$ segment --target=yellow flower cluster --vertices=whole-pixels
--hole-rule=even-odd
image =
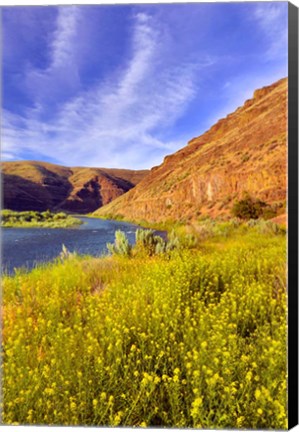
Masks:
[[[244,231],[241,235],[206,241],[206,248],[174,251],[169,255],[129,259],[122,257],[84,258],[76,257],[25,273],[20,272],[13,277],[4,277],[3,306],[3,418],[5,423],[65,425],[126,426],[162,426],[173,427],[282,429],[287,427],[286,401],[286,300],[285,277],[285,240],[283,236],[257,235],[256,232]]]

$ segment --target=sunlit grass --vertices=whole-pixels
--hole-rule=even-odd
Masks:
[[[164,426],[211,428],[264,428],[287,429],[286,396],[286,311],[285,238],[283,234],[262,233],[247,226],[205,238],[189,248],[185,246],[170,253],[148,257],[137,253],[128,258],[120,256],[105,257],[100,259],[75,257],[24,273],[4,278],[3,301],[3,418],[4,423],[81,425]]]

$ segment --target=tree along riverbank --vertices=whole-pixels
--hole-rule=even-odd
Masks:
[[[72,216],[62,212],[54,213],[48,210],[43,212],[33,211],[25,211],[21,212],[9,210],[1,210],[1,227],[8,228],[64,228],[73,227],[82,224],[81,220]]]

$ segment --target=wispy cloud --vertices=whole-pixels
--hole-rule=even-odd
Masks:
[[[24,13],[16,18],[12,9],[11,16],[14,20],[6,19],[6,34],[8,40],[19,21],[27,23],[16,40],[23,40],[32,25],[35,35],[45,29],[42,40],[37,45],[35,37],[24,41],[15,59],[9,59],[13,68],[13,77],[7,72],[5,87],[7,95],[6,100],[2,130],[3,156],[19,158],[37,158],[55,161],[62,164],[116,167],[145,168],[161,162],[164,156],[185,145],[192,136],[198,135],[219,119],[235,109],[258,88],[285,76],[287,71],[287,4],[283,2],[261,2],[244,4],[144,5],[109,7],[66,6],[39,11],[39,15]]]
[[[76,26],[79,15],[79,11],[78,7],[73,6],[70,8],[59,8],[57,22],[57,28],[54,34],[53,40],[51,44],[52,52],[52,61],[49,69],[53,69],[61,67],[65,67],[65,64],[73,61],[73,50],[75,42],[76,30],[77,26]]]
[[[74,6],[68,7],[62,7],[58,8],[56,23],[56,28],[52,35],[48,43],[48,63],[47,67],[43,69],[35,67],[29,64],[25,72],[25,85],[29,93],[34,96],[35,100],[45,103],[48,99],[53,100],[58,97],[58,100],[75,91],[79,84],[79,79],[76,60],[76,38],[81,37],[78,33],[78,22],[80,18],[80,11],[78,7]]]
[[[162,124],[169,125],[180,117],[196,93],[196,76],[200,69],[210,64],[209,58],[197,63],[186,60],[179,65],[168,67],[161,57],[163,40],[160,36],[159,24],[148,14],[138,12],[133,19],[130,59],[121,72],[117,72],[113,76],[97,86],[80,93],[61,106],[50,120],[43,120],[39,109],[28,111],[25,118],[7,112],[3,136],[5,151],[18,155],[30,151],[36,151],[45,156],[61,162],[67,161],[71,165],[84,165],[126,167],[148,167],[154,163],[162,162],[158,150],[171,151],[185,144],[174,141],[166,142],[155,132]],[[72,41],[78,16],[75,8],[67,21],[63,20],[63,12],[59,15],[57,28],[52,45],[52,61],[45,72],[35,72],[44,86],[52,78],[52,72],[65,67],[65,62],[72,57]]]
[[[256,6],[254,13],[254,18],[257,22],[268,43],[268,48],[265,54],[265,59],[270,60],[276,59],[279,56],[287,57],[287,40],[288,36],[287,29],[288,29],[287,22],[288,4],[285,2],[264,2]]]

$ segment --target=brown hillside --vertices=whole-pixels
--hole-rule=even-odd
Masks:
[[[287,79],[282,79],[274,84],[255,91],[253,98],[247,101],[233,113],[220,120],[208,131],[199,137],[191,140],[188,145],[172,155],[166,157],[161,165],[152,169],[149,175],[132,190],[95,213],[99,215],[157,222],[168,220],[189,220],[198,218],[201,214],[210,216],[227,215],[236,199],[241,198],[244,192],[248,192],[252,197],[261,199],[270,204],[284,205],[286,198],[286,159]]]
[[[108,203],[134,187],[149,171],[138,171],[118,169],[84,168],[77,167],[69,168],[44,162],[28,161],[20,161],[18,162],[5,162],[1,163],[3,192],[3,207],[14,210],[62,210],[83,213],[91,212]]]

